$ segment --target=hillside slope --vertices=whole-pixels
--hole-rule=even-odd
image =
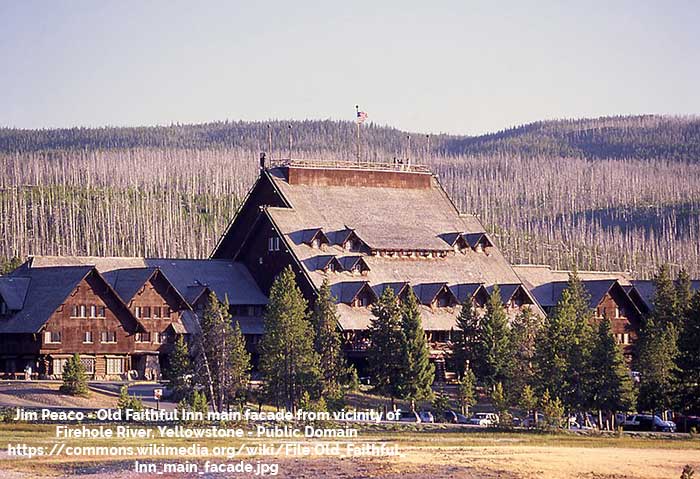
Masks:
[[[410,150],[406,133],[390,127],[362,126],[362,159],[380,161],[409,156],[431,167],[461,209],[480,216],[512,262],[549,263],[557,267],[630,270],[643,277],[650,275],[659,263],[668,262],[700,276],[700,119],[694,118],[644,116],[540,122],[480,137],[411,134]],[[42,130],[0,129],[0,258],[36,254],[86,254],[206,257],[257,175],[258,153],[268,149],[268,132],[272,133],[274,157],[288,156],[290,134],[294,158],[354,159],[356,148],[354,123],[321,120],[267,123],[229,122],[161,127]]]

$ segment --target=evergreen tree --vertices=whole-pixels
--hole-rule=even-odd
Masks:
[[[593,312],[590,307],[590,297],[575,271],[569,275],[567,287],[570,293],[571,306],[574,314],[573,320],[574,332],[573,336],[569,338],[567,357],[567,390],[563,401],[565,405],[578,411],[589,409],[591,405],[592,395],[590,385],[590,379],[592,375],[592,351],[595,340],[595,331],[593,327]]]
[[[605,317],[599,324],[597,337],[592,356],[592,374],[590,378],[592,382],[593,406],[599,410],[612,413],[630,410],[634,404],[635,400],[632,382],[626,366],[621,348],[616,342],[613,336],[610,321]]]
[[[511,327],[511,336],[510,343],[513,349],[513,372],[511,375],[511,380],[510,389],[515,398],[519,397],[526,386],[535,382],[535,357],[537,342],[542,326],[542,318],[533,312],[530,307],[525,307],[515,318]]]
[[[169,367],[165,372],[168,378],[173,400],[178,401],[191,395],[193,388],[193,376],[194,372],[189,352],[188,346],[182,335],[179,335],[175,343],[173,352],[170,358]]]
[[[245,401],[245,396],[250,379],[250,375],[252,367],[250,354],[246,348],[246,341],[237,322],[233,326],[229,338],[227,339],[230,352],[229,359],[229,365],[226,372],[226,392],[228,401]]]
[[[311,317],[315,332],[315,349],[319,356],[322,365],[323,385],[323,394],[327,397],[336,399],[342,395],[341,383],[349,371],[343,354],[340,334],[338,330],[339,319],[335,302],[331,295],[330,285],[325,278],[318,294]]]
[[[510,342],[510,334],[507,316],[502,301],[498,286],[495,286],[487,302],[485,314],[479,323],[477,335],[478,341],[477,355],[474,359],[474,369],[478,379],[488,386],[493,386],[500,382],[507,382],[510,378],[510,374],[512,366],[512,350]]]
[[[537,423],[537,412],[538,400],[532,387],[527,383],[523,388],[518,404],[525,412],[527,416],[532,415],[534,420],[535,424]]]
[[[462,377],[465,373],[465,371],[472,368],[478,353],[478,346],[479,318],[470,298],[467,298],[461,306],[460,313],[456,321],[456,329],[453,333],[453,338],[452,351],[449,358],[453,365],[454,369],[457,373],[458,377]]]
[[[547,316],[538,341],[538,347],[535,354],[539,391],[549,390],[551,395],[557,398],[565,398],[564,404],[570,408],[580,410],[590,406],[591,392],[588,384],[591,372],[591,351],[594,337],[591,324],[592,316],[589,306],[588,296],[575,271],[570,277],[569,281],[552,313]]]
[[[423,327],[417,299],[410,287],[402,303],[402,310],[401,323],[404,341],[403,368],[405,372],[403,388],[403,397],[412,400],[430,399],[433,394],[431,389],[435,375],[434,365],[430,363],[428,345]]]
[[[637,405],[640,410],[656,412],[664,410],[672,405],[674,395],[673,388],[677,371],[675,361],[678,355],[678,332],[675,325],[679,324],[678,292],[670,276],[668,265],[663,265],[655,276],[654,281],[655,292],[652,310],[641,330],[638,345],[637,369],[640,373],[640,381]]]
[[[201,322],[201,343],[208,362],[211,385],[214,395],[211,402],[217,411],[224,411],[224,405],[229,403],[232,398],[231,396],[247,386],[250,368],[250,356],[245,350],[245,344],[240,329],[233,329],[231,322],[231,316],[227,308],[228,298],[223,302],[219,301],[213,291],[209,297]]]
[[[499,417],[499,426],[510,426],[512,423],[512,417],[509,411],[509,401],[505,390],[502,383],[498,382],[494,387],[491,396],[494,407]]]
[[[676,304],[677,309],[676,313],[677,319],[675,324],[678,331],[682,330],[684,322],[690,309],[693,296],[692,286],[690,277],[685,269],[681,269],[675,282]]]
[[[134,395],[129,396],[128,391],[128,385],[123,385],[120,389],[120,393],[119,398],[117,404],[117,408],[123,411],[130,409],[133,411],[143,411],[143,404],[142,400]]]
[[[682,287],[678,289],[671,278],[669,266],[665,264],[660,267],[658,272],[654,277],[654,296],[652,300],[653,306],[651,315],[652,315],[656,324],[660,327],[664,327],[669,324],[673,324],[678,328],[680,323],[678,301],[679,291]]]
[[[265,314],[265,332],[260,344],[260,369],[265,379],[265,388],[270,399],[277,405],[283,405],[290,411],[295,411],[298,407],[304,392],[308,392],[311,398],[316,398],[320,395],[322,387],[319,366],[319,357],[314,348],[314,331],[307,317],[307,304],[297,284],[293,270],[288,266],[277,276],[270,290],[269,299]]]
[[[552,397],[548,389],[545,389],[540,404],[544,418],[544,422],[543,426],[551,428],[559,428],[562,426],[564,413],[564,407],[561,401],[558,397]]]
[[[80,357],[77,353],[68,359],[64,366],[62,376],[63,382],[59,389],[62,393],[77,396],[87,396],[89,393],[85,369],[80,359]]]
[[[677,374],[676,387],[676,408],[687,413],[700,411],[700,292],[696,292],[693,296],[688,309],[684,326],[678,340]]]
[[[467,369],[463,374],[458,386],[457,395],[458,393],[458,400],[461,409],[461,413],[468,416],[469,412],[469,408],[477,403],[475,387],[476,379],[471,369]]]
[[[379,299],[372,307],[372,316],[368,330],[369,345],[368,350],[368,360],[375,389],[378,393],[387,395],[394,399],[402,397],[404,393],[404,386],[406,373],[404,355],[406,341],[402,327],[402,309],[391,287],[385,289]]]

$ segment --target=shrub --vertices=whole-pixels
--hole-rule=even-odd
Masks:
[[[63,383],[59,389],[62,393],[75,396],[88,396],[89,392],[85,370],[78,354],[76,353],[68,360],[64,366],[62,375]]]

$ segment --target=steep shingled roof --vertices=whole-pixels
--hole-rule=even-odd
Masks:
[[[35,256],[30,259],[30,268],[37,268],[51,266],[80,265],[94,265],[100,272],[105,273],[118,270],[138,268],[159,268],[185,299],[191,304],[199,298],[205,287],[209,287],[222,300],[227,296],[231,305],[267,305],[267,298],[261,291],[245,266],[240,263],[227,260],[204,260],[127,257],[75,257]]]
[[[84,279],[93,273],[99,282],[104,284],[106,294],[114,295],[116,305],[124,310],[125,314],[131,318],[136,326],[139,322],[131,313],[108,283],[93,266],[63,266],[59,267],[33,268],[20,268],[7,277],[27,279],[29,283],[23,308],[7,318],[0,321],[0,333],[38,333],[55,311],[64,303],[66,299]]]
[[[332,285],[345,282],[367,281],[380,294],[379,285],[405,283],[413,285],[440,283],[449,287],[468,284],[491,285],[521,283],[519,279],[497,247],[489,247],[487,252],[477,252],[469,249],[457,254],[443,235],[458,232],[481,239],[486,231],[475,216],[460,214],[439,184],[436,178],[428,175],[427,188],[338,185],[290,184],[281,169],[270,169],[266,173],[289,207],[264,207],[263,212],[281,233],[290,251],[300,262],[306,274],[317,289],[326,277]],[[362,258],[370,270],[360,275],[347,272],[326,273],[312,267],[314,257],[332,255],[341,257],[347,254],[339,245],[353,230],[361,240],[374,251],[433,252],[430,257],[385,256],[365,252],[353,254]],[[422,308],[424,326],[428,329],[451,329],[455,325],[457,313],[442,311],[446,308]],[[368,318],[362,320],[359,316],[370,314],[365,309],[339,305],[341,327],[354,330],[360,325],[367,326]],[[323,250],[312,248],[298,240],[303,231],[320,227],[329,238],[331,244]],[[336,286],[342,292],[348,286]]]
[[[22,309],[29,286],[30,282],[30,278],[4,276],[0,278],[0,296],[5,302],[10,311],[14,310],[14,311]]]

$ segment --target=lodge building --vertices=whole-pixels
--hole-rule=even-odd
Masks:
[[[422,320],[438,376],[445,376],[445,360],[461,305],[468,300],[479,310],[497,286],[510,319],[527,307],[541,316],[551,312],[566,284],[568,272],[533,265],[511,266],[476,216],[460,213],[432,173],[416,165],[288,160],[261,166],[260,175],[208,260],[95,257],[30,257],[21,267],[0,279],[0,376],[60,377],[65,359],[78,352],[93,378],[159,378],[178,335],[188,338],[198,330],[198,320],[211,293],[226,304],[246,337],[248,347],[257,363],[257,343],[263,333],[263,312],[273,280],[286,267],[291,265],[303,294],[312,305],[323,281],[327,279],[336,302],[346,355],[360,370],[364,370],[372,303],[389,287],[402,297],[410,288],[419,300]],[[636,290],[633,278],[623,273],[579,272],[597,317],[612,319],[614,333],[630,359],[643,315],[649,311],[649,297]]]

